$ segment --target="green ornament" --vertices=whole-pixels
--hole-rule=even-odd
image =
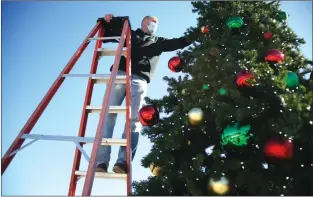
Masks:
[[[247,145],[248,140],[253,136],[253,135],[249,133],[250,127],[251,129],[250,125],[240,126],[242,127],[238,128],[238,123],[237,123],[233,125],[235,126],[227,126],[224,130],[221,137],[221,144],[224,145],[229,145],[242,146]]]
[[[202,86],[202,90],[208,90],[209,89],[209,85],[208,84],[205,84]]]
[[[231,29],[238,28],[242,27],[244,23],[242,18],[240,17],[232,17],[228,19],[226,23],[227,27]]]
[[[279,21],[286,21],[288,18],[288,14],[286,12],[282,11],[278,13],[277,18]]]
[[[299,78],[297,74],[293,72],[289,71],[288,72],[285,78],[285,83],[287,88],[294,88],[298,86],[299,84]]]
[[[188,117],[185,117],[184,120],[184,124],[186,125],[190,124],[189,121]]]
[[[219,94],[221,95],[225,95],[227,93],[226,89],[222,88],[219,89]]]

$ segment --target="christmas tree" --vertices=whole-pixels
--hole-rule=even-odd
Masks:
[[[195,42],[187,49],[178,53],[179,61],[169,63],[169,68],[174,71],[173,65],[180,64],[176,71],[184,73],[176,79],[164,77],[168,84],[168,94],[160,99],[146,99],[147,103],[168,116],[162,117],[154,126],[146,126],[142,133],[150,138],[153,145],[151,152],[142,159],[142,166],[150,168],[153,175],[146,180],[134,183],[134,195],[288,195],[313,195],[313,126],[312,77],[306,77],[311,71],[309,66],[311,62],[302,55],[299,46],[305,43],[287,24],[288,14],[279,8],[279,2],[212,1],[204,2],[193,2],[194,12],[198,13],[198,26],[189,28],[185,34]]]

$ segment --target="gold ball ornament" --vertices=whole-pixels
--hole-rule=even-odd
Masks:
[[[151,171],[153,175],[158,176],[160,176],[161,168],[159,166],[155,166],[152,162],[150,165],[150,171]]]
[[[181,91],[182,95],[187,95],[187,89],[182,89],[182,93]]]
[[[223,177],[220,178],[222,179],[216,180],[210,179],[209,184],[209,189],[211,190],[215,193],[219,195],[223,195],[227,193],[229,190],[229,182],[227,178]]]
[[[201,108],[192,108],[188,113],[189,122],[193,125],[197,125],[198,124],[202,121],[203,117],[203,112]]]

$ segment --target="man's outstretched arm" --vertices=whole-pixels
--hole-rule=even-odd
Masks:
[[[161,37],[159,37],[158,45],[159,45],[161,51],[164,52],[168,52],[173,51],[184,48],[188,46],[192,43],[186,36],[185,36],[178,38],[168,39]]]
[[[163,52],[168,52],[173,51],[184,48],[188,46],[192,43],[187,37],[183,37],[179,38],[168,39],[161,37],[159,37],[157,42],[150,45],[149,46],[141,47],[132,46],[137,52],[137,54],[141,54],[143,56],[156,56],[160,55]]]

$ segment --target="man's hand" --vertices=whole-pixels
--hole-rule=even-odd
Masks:
[[[114,14],[107,14],[104,16],[104,20],[108,23],[110,23],[110,22],[114,16],[112,15]]]

